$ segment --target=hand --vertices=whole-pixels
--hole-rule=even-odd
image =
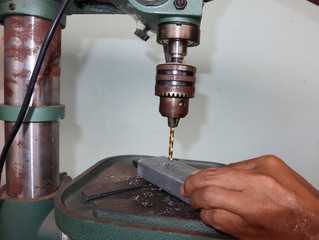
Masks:
[[[207,224],[221,231],[229,234],[242,240],[302,240],[319,239],[319,192],[304,179],[290,168],[281,160],[274,156],[269,155],[250,160],[232,164],[219,168],[210,168],[198,171],[191,176],[187,178],[184,184],[181,188],[181,192],[184,196],[189,197],[192,208],[200,210],[202,221]]]

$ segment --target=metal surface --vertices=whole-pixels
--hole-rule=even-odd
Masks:
[[[196,68],[188,65],[184,64],[184,59],[187,54],[187,47],[197,46],[200,41],[200,30],[198,26],[184,22],[169,22],[171,23],[160,24],[158,29],[157,38],[157,42],[163,45],[165,57],[167,63],[158,65],[157,69],[155,91],[155,95],[160,96],[160,103],[159,110],[161,115],[168,118],[168,127],[173,128],[178,127],[179,119],[185,117],[188,113],[189,99],[194,97],[196,77],[195,76]]]
[[[169,160],[173,160],[173,153],[174,147],[173,149],[174,145],[174,138],[175,128],[170,127],[172,128],[170,128],[169,144],[168,159]]]
[[[184,41],[186,42],[188,47],[191,47],[198,46],[200,42],[200,30],[198,26],[193,24],[189,24],[188,22],[170,22],[168,23],[164,23],[159,25],[157,35],[157,42],[162,45],[168,45],[169,41],[173,41],[177,40]]]
[[[185,8],[187,5],[187,0],[174,0],[174,5],[176,9],[180,10],[185,9]]]
[[[191,175],[194,171],[198,170],[198,169],[174,160],[169,160],[165,157],[156,157],[149,159],[140,159],[137,161],[138,165],[137,172],[138,176],[150,182],[156,186],[171,194],[184,202],[189,204],[189,199],[181,195],[180,190],[181,185],[183,184],[187,177]]]
[[[139,159],[150,159],[153,157],[130,155],[132,156],[118,156],[109,158],[100,162],[75,179],[63,189],[59,191],[55,198],[56,221],[59,228],[67,235],[75,239],[88,239],[92,240],[99,239],[137,239],[141,240],[158,239],[174,239],[178,240],[187,239],[197,240],[202,239],[234,239],[219,233],[201,222],[199,216],[199,212],[191,209],[189,205],[170,195],[144,180],[137,177],[136,173],[136,169],[131,161]],[[197,163],[196,168],[200,168],[200,162],[194,162],[176,160],[185,163]],[[201,167],[210,166],[206,162]],[[210,163],[210,165],[216,166],[216,164]]]
[[[137,30],[133,33],[142,40],[145,41],[147,41],[150,37],[148,34],[149,29],[146,27],[143,29],[135,29]]]
[[[169,0],[135,0],[139,3],[146,6],[157,6],[161,5]]]
[[[0,2],[0,23],[3,23],[5,18],[9,16],[19,15],[32,16],[39,17],[44,19],[53,20],[58,8],[59,8],[60,2],[59,0],[17,0],[13,1],[5,0]],[[66,15],[62,18],[61,23],[64,27],[65,25],[66,19]]]
[[[49,122],[24,123],[19,131],[8,155],[6,167],[7,172],[6,177],[8,195],[19,198],[35,198],[47,195],[57,190],[59,186],[59,121],[51,121]],[[23,101],[28,83],[43,40],[51,23],[47,20],[29,16],[7,16],[4,22],[4,55],[5,59],[4,76],[4,85],[5,105],[20,107]],[[59,26],[49,48],[38,78],[31,103],[31,107],[42,107],[55,105],[59,105],[61,38],[61,26]],[[7,138],[10,131],[15,122],[5,122],[5,137]]]
[[[196,77],[195,76],[196,69],[195,67],[179,63],[169,63],[165,64],[161,64],[157,66],[157,70],[155,90],[155,95],[160,97],[159,111],[161,115],[168,118],[168,127],[174,128],[178,126],[179,120],[180,118],[184,118],[188,113],[189,99],[194,97]]]

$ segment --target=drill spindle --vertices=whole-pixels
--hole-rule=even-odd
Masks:
[[[172,128],[171,126],[170,130],[169,145],[169,149],[168,160],[173,160],[173,152],[174,138],[175,128]]]

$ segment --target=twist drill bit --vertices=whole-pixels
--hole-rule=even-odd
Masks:
[[[175,128],[172,128],[171,126],[170,130],[169,145],[169,149],[168,160],[173,160],[173,150],[174,138]]]

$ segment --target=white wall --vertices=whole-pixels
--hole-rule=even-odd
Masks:
[[[189,116],[181,121],[180,126],[176,131],[175,157],[228,163],[271,153],[278,155],[315,185],[319,188],[319,43],[319,8],[304,0],[266,0],[262,1],[250,0],[216,0],[205,5],[202,27],[201,46],[189,50],[187,62],[198,67],[198,78],[196,98],[191,101]],[[62,121],[61,146],[61,168],[74,176],[80,173],[99,160],[108,156],[128,154],[167,155],[168,139],[167,121],[158,114],[158,97],[154,96],[154,87],[155,65],[164,62],[161,46],[155,43],[155,36],[145,43],[133,36],[136,24],[129,16],[70,16],[63,34],[62,91],[62,102],[67,105],[67,118]]]
[[[176,132],[174,157],[228,163],[271,153],[279,156],[317,187],[319,187],[319,44],[319,7],[311,4],[304,0],[216,0],[205,5],[202,27],[201,46],[189,50],[187,63],[198,67],[198,78],[196,98],[191,100],[190,112],[187,118],[182,120]],[[73,177],[81,173],[97,161],[109,156],[126,154],[167,155],[168,141],[168,129],[166,119],[162,118],[158,112],[158,97],[154,96],[155,72],[156,65],[164,62],[162,47],[155,43],[155,36],[145,43],[133,36],[136,24],[130,16],[70,16],[67,21],[67,28],[63,31],[62,84],[61,102],[67,105],[66,119],[61,122],[61,171],[67,171]]]

